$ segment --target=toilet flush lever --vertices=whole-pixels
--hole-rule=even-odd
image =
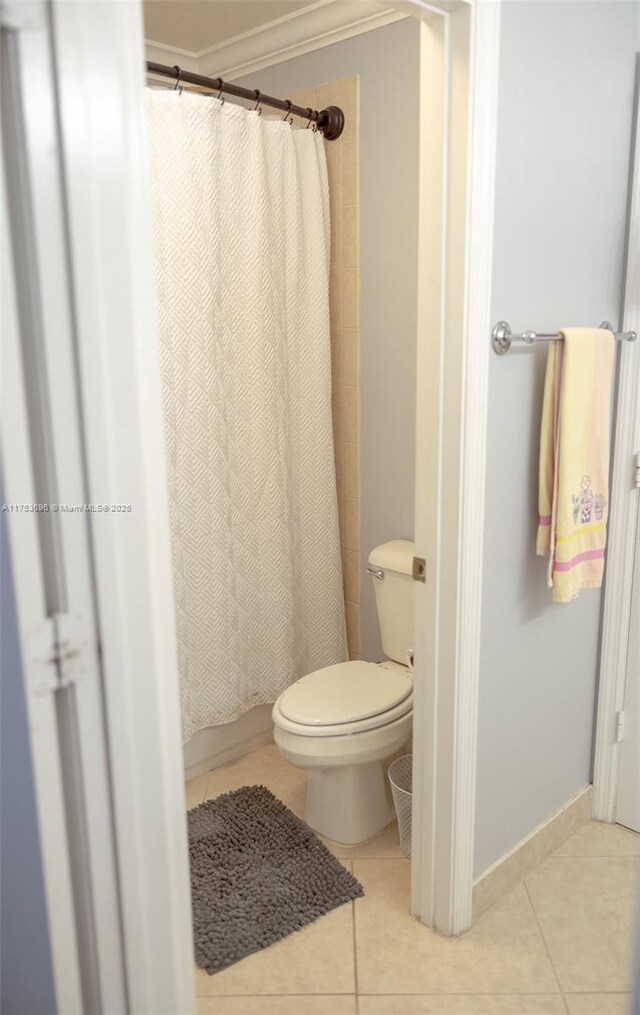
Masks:
[[[379,580],[383,580],[385,576],[384,570],[377,568],[367,567],[366,570],[368,574],[375,578]]]

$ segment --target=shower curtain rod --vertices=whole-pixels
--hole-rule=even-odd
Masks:
[[[345,119],[342,109],[336,106],[330,106],[320,111],[295,105],[289,100],[284,100],[261,93],[258,89],[249,89],[227,82],[220,78],[212,78],[181,69],[178,65],[171,66],[147,61],[146,68],[148,73],[174,79],[178,88],[182,84],[192,84],[215,91],[219,98],[224,94],[256,102],[256,108],[266,106],[285,111],[285,119],[292,114],[315,124],[326,140],[335,140],[340,136],[344,128]]]

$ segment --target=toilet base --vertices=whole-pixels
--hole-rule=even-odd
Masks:
[[[356,845],[374,837],[386,828],[395,816],[386,782],[384,766],[382,760],[358,765],[311,769],[309,776],[305,820],[317,833],[343,845]]]

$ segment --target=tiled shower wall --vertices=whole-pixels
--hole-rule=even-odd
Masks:
[[[360,419],[359,349],[359,153],[358,149],[359,79],[354,75],[288,96],[294,103],[318,109],[335,104],[343,109],[346,121],[343,133],[337,141],[325,142],[328,168],[331,222],[330,295],[333,421],[343,569],[343,578],[349,652],[351,658],[359,658],[361,653],[360,624]]]

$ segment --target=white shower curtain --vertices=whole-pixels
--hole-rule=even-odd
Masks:
[[[149,89],[148,98],[160,340],[184,739],[203,727],[231,721],[256,704],[272,702],[292,681],[313,670],[347,658],[332,430],[328,291],[329,225],[327,173],[322,136],[209,97]]]

